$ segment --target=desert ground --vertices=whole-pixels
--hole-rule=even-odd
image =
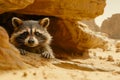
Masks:
[[[23,56],[21,56],[24,62],[28,65],[29,65],[29,68],[20,70],[1,70],[0,72],[0,76],[1,80],[64,80],[62,79],[67,80],[120,80],[120,54],[119,52],[117,53],[110,51],[104,51],[100,49],[93,49],[88,53],[87,53],[78,59],[64,60],[57,59],[49,60],[48,60],[41,58],[40,57],[38,54],[28,53],[27,55]]]

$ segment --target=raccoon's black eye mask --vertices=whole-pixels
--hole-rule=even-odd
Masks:
[[[25,33],[20,34],[21,38],[26,38],[27,37],[29,33],[27,32],[23,32]]]
[[[42,34],[38,32],[33,33],[37,36],[41,36]]]
[[[27,32],[24,32],[23,35],[26,36],[30,33]]]

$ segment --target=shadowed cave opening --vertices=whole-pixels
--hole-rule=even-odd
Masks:
[[[65,33],[69,33],[65,31],[68,31],[66,27],[67,26],[66,23],[64,23],[62,19],[57,17],[52,16],[36,15],[19,14],[18,14],[18,13],[7,12],[7,13],[0,14],[0,25],[5,28],[9,35],[9,38],[14,30],[14,28],[13,28],[11,19],[14,17],[17,17],[23,20],[38,20],[42,19],[46,17],[49,17],[50,19],[50,24],[48,28],[48,32],[53,36],[53,38],[51,46],[54,52],[56,57],[62,59],[70,58],[72,55],[72,59],[75,56],[79,57],[82,56],[82,52],[76,48],[75,47],[73,42],[71,42],[70,37],[68,34]],[[69,40],[69,42],[67,43],[63,43],[67,41]]]
[[[1,14],[0,15],[0,25],[5,28],[9,35],[10,36],[11,35],[13,31],[12,20],[13,17],[17,17],[23,20],[39,20],[46,17],[52,18],[54,16],[49,16],[39,15],[41,16],[37,15],[33,15],[21,14],[9,12]]]

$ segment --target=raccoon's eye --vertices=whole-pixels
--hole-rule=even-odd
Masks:
[[[40,36],[42,34],[38,32],[35,32],[36,37],[37,36]]]
[[[26,36],[30,33],[27,32],[24,32],[22,35]]]

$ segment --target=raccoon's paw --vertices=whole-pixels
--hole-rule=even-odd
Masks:
[[[49,51],[45,51],[40,55],[45,58],[51,59],[55,58],[53,54],[54,53],[47,52]]]
[[[28,53],[23,49],[19,49],[21,55],[24,55]]]

